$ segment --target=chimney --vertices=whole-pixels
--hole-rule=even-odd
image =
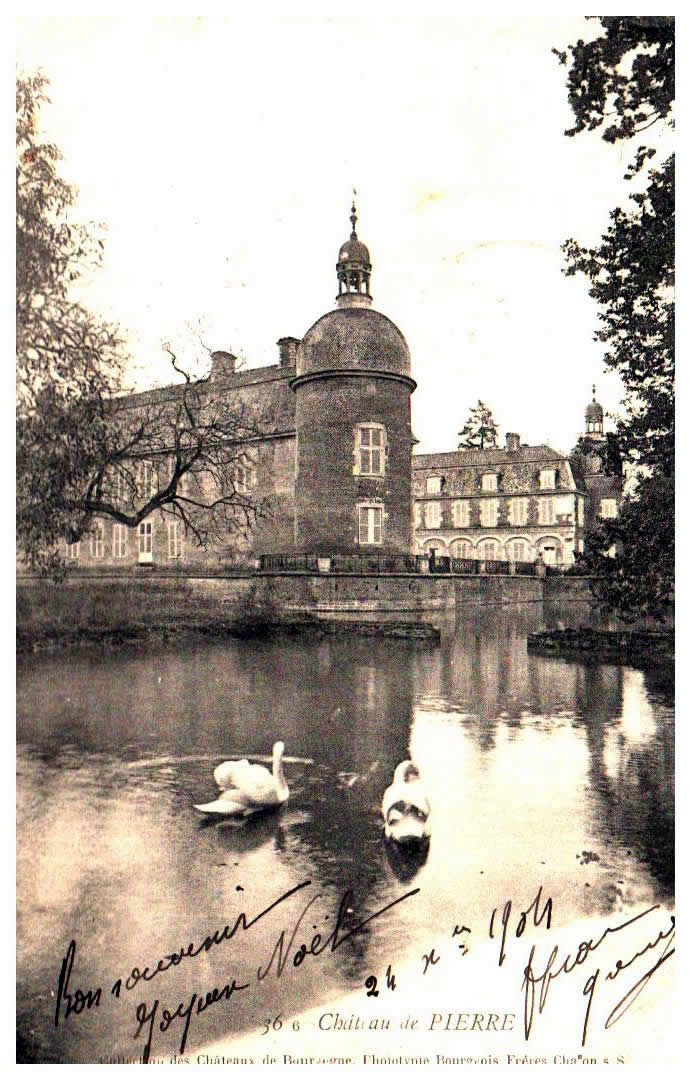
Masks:
[[[286,368],[295,367],[296,361],[296,356],[297,348],[301,340],[293,337],[282,337],[277,343],[279,347],[280,361],[280,366]]]
[[[506,432],[506,449],[511,452],[514,452],[518,450],[520,445],[520,435],[512,432]]]
[[[211,377],[211,381],[222,381],[231,375],[235,372],[236,356],[228,351],[217,350],[212,352],[211,356],[212,360]]]

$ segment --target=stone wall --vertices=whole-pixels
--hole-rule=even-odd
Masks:
[[[476,576],[410,575],[270,574],[257,574],[255,600],[257,608],[276,612],[393,611],[418,612],[440,610],[454,610],[458,605],[539,602],[542,598],[542,583],[540,579],[502,576],[480,577]]]
[[[58,586],[29,575],[18,579],[17,620],[19,636],[30,642],[84,633],[93,637],[123,631],[218,629],[219,633],[244,620],[263,622],[295,613],[401,612],[412,618],[415,613],[452,610],[463,605],[489,605],[542,602],[590,601],[587,580],[564,577],[537,578],[497,575],[488,576],[410,575],[368,575],[289,573],[230,574],[210,571],[192,574],[143,572],[121,573],[105,571],[99,574],[72,573]]]

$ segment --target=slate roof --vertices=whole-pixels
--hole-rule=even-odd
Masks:
[[[471,449],[464,449],[448,452],[413,455],[413,469],[419,469],[482,466],[505,465],[513,463],[548,463],[569,460],[569,455],[552,449],[544,444],[535,446],[522,445],[516,451],[510,451],[505,448]]]
[[[211,380],[198,388],[201,396],[208,394],[226,395],[232,400],[237,393],[248,406],[255,405],[259,408],[268,410],[271,420],[271,433],[276,434],[295,434],[295,398],[288,381],[295,376],[295,367],[288,368],[277,364],[264,367],[244,370],[230,374],[222,379]],[[122,402],[127,408],[141,408],[177,400],[182,394],[185,383],[177,383],[166,386],[127,395]]]

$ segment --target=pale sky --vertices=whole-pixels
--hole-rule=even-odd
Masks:
[[[43,110],[44,132],[63,150],[62,176],[79,187],[78,217],[106,224],[104,268],[80,295],[87,304],[121,325],[130,346],[132,379],[138,388],[171,380],[163,339],[191,349],[188,325],[202,324],[206,343],[245,354],[250,368],[277,362],[279,336],[302,336],[314,321],[335,305],[337,251],[349,233],[351,186],[358,187],[358,235],[371,249],[373,306],[397,323],[409,343],[417,389],[413,396],[413,428],[421,451],[453,450],[470,408],[480,398],[492,408],[502,436],[516,430],[524,441],[569,449],[579,434],[593,381],[605,410],[616,410],[621,395],[618,378],[603,369],[601,346],[593,341],[598,315],[583,278],[565,278],[560,244],[570,236],[592,245],[607,227],[609,211],[626,200],[625,167],[634,155],[634,144],[609,146],[596,135],[563,136],[573,119],[566,101],[565,71],[551,51],[596,34],[598,25],[579,17],[276,18],[267,20],[173,17],[136,19],[60,17],[18,20],[18,68],[29,73],[40,67],[50,80],[52,105]],[[185,354],[191,368],[200,349]]]

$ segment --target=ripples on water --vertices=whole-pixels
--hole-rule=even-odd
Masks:
[[[674,746],[671,672],[527,656],[526,634],[540,628],[543,612],[532,606],[499,611],[469,609],[445,625],[441,647],[372,639],[250,641],[35,657],[20,661],[18,708],[18,1025],[21,1060],[94,1061],[101,1055],[133,1053],[133,1003],[123,1010],[122,1031],[97,1009],[54,1031],[52,992],[66,947],[76,937],[79,986],[110,986],[115,978],[222,927],[244,909],[254,914],[297,883],[309,879],[323,896],[311,911],[320,930],[334,918],[344,889],[353,889],[352,919],[360,919],[399,896],[409,881],[422,890],[340,949],[271,988],[272,1010],[291,1013],[358,985],[413,944],[421,945],[443,925],[482,919],[509,894],[529,902],[540,883],[546,883],[561,919],[625,910],[634,903],[671,898],[673,887]],[[282,813],[227,827],[203,827],[191,804],[214,797],[213,764],[231,755],[267,755],[276,737],[286,741],[291,799]],[[426,861],[413,862],[390,855],[382,840],[378,806],[395,764],[409,755],[419,764],[433,803],[432,841]],[[305,905],[296,903],[223,949],[199,958],[184,972],[171,972],[156,990],[174,1005],[192,990],[218,985],[267,961],[277,934]],[[195,1021],[195,1044],[258,1025],[266,1004],[251,991]],[[180,1032],[157,1036],[158,1051],[175,1051]]]

